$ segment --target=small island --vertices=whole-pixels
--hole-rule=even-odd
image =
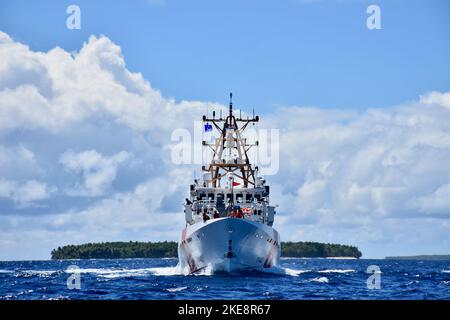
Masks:
[[[114,259],[137,258],[177,258],[177,243],[173,241],[155,242],[131,242],[116,242],[90,243],[78,245],[68,245],[52,250],[51,255],[51,260],[74,259]],[[346,245],[311,242],[281,242],[281,249],[282,257],[296,257],[315,258],[320,257],[324,258],[335,257],[360,258],[362,254],[357,247]]]

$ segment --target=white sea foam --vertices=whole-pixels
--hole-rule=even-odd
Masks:
[[[301,274],[311,272],[311,270],[302,270],[286,268],[283,268],[284,272],[288,275],[297,277],[298,276]]]
[[[68,269],[64,271],[67,273],[79,273],[83,274],[86,273],[103,274],[107,274],[117,272],[122,272],[127,270],[125,269],[117,269],[99,268],[68,268]]]
[[[188,288],[186,286],[184,287],[170,288],[166,290],[169,292],[179,292],[184,290]]]
[[[12,273],[13,271],[12,270],[8,270],[0,269],[0,273]]]
[[[210,264],[207,265],[207,266],[193,273],[191,273],[195,276],[210,276],[214,275],[215,272],[214,267]],[[179,269],[182,275],[189,275],[190,273],[189,269],[181,270],[181,268]]]
[[[326,269],[328,270],[323,270],[317,271],[320,273],[348,273],[355,272],[355,270],[353,269]]]
[[[59,295],[55,297],[53,297],[45,298],[47,300],[69,300],[69,297],[67,296]],[[43,299],[44,297],[45,297],[44,295]]]
[[[154,275],[159,276],[168,276],[181,275],[183,274],[181,269],[177,266],[173,267],[159,267],[151,268],[147,269]]]
[[[329,281],[330,280],[326,277],[316,277],[318,278],[314,278],[309,281],[315,282],[322,283],[328,283]]]
[[[311,272],[311,270],[302,270],[280,267],[262,268],[255,269],[254,271],[271,274],[280,275],[287,275],[296,277],[304,273]],[[214,269],[210,264],[208,266],[199,270],[191,275],[198,276],[210,276],[216,274]],[[190,274],[189,270],[180,270],[177,265],[174,269],[173,273],[167,275],[179,274],[180,275],[188,275]],[[162,268],[163,270],[167,272],[167,268]]]
[[[29,275],[34,275],[42,277],[46,277],[54,274],[60,271],[56,270],[24,270],[19,272],[22,274]]]
[[[278,275],[287,275],[296,277],[303,273],[310,272],[312,271],[310,270],[303,270],[293,269],[281,267],[273,267],[269,268],[263,268],[257,269],[257,271],[265,273],[273,274]]]
[[[152,275],[159,276],[167,276],[178,275],[182,274],[178,267],[155,267],[153,268],[125,269],[98,268],[91,268],[69,269],[64,272],[69,273],[92,274],[97,275],[101,277],[110,279],[127,277],[142,276]]]
[[[443,273],[450,273],[450,270],[442,270]]]
[[[24,295],[31,293],[32,293],[35,291],[31,289],[23,291],[22,291],[17,294],[17,296]]]
[[[103,273],[98,274],[99,276],[100,277],[108,279],[122,278],[133,277],[144,276],[148,274],[149,274],[149,272],[134,270],[119,270],[115,272]]]

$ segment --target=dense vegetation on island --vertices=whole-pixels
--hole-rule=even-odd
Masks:
[[[131,242],[116,242],[94,243],[90,243],[79,245],[70,245],[59,247],[51,252],[51,257],[53,260],[66,259],[109,259],[132,258],[154,258],[177,257],[177,243],[175,242]]]
[[[59,247],[51,252],[51,257],[53,260],[66,259],[109,259],[132,258],[154,258],[177,257],[177,242],[131,242],[117,242],[91,243],[79,245],[70,245]],[[287,257],[352,257],[357,258],[361,257],[361,253],[356,247],[352,246],[333,244],[326,244],[314,242],[281,242],[281,248],[282,256]]]
[[[362,254],[357,247],[353,246],[336,244],[321,243],[315,242],[282,242],[281,247],[281,255],[284,257],[349,257],[360,258]]]

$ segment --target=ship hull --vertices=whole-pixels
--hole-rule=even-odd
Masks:
[[[280,254],[280,246],[279,235],[277,231],[271,227],[261,223],[238,218],[218,218],[188,226],[183,230],[178,249],[179,265],[185,272],[190,273],[207,268],[214,272],[231,272],[235,271],[268,268],[278,265]]]

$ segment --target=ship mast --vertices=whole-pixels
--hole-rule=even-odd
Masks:
[[[202,166],[203,172],[210,174],[211,179],[205,182],[211,187],[217,187],[223,177],[229,178],[230,187],[233,188],[235,178],[241,179],[243,187],[255,186],[255,171],[249,160],[248,151],[253,147],[258,145],[258,140],[253,144],[247,143],[247,139],[243,137],[243,133],[250,123],[255,123],[259,121],[259,117],[254,115],[250,118],[243,119],[241,115],[237,118],[233,115],[233,110],[232,93],[230,93],[229,110],[229,114],[224,120],[221,115],[217,120],[215,117],[215,112],[213,112],[213,117],[209,118],[204,115],[203,120],[204,124],[212,123],[221,135],[216,139],[214,144],[209,144],[204,141],[202,142],[203,146],[207,146],[214,152],[211,161],[208,166]]]

